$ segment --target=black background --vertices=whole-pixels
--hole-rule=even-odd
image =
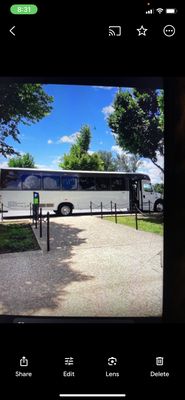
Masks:
[[[124,2],[105,2],[67,3],[54,1],[48,2],[32,2],[39,6],[39,13],[34,16],[14,16],[9,13],[8,1],[0,5],[0,14],[1,56],[0,71],[1,79],[6,77],[14,79],[24,77],[30,81],[39,77],[46,81],[51,78],[57,81],[76,83],[85,82],[99,85],[104,84],[112,85],[122,81],[123,77],[135,77],[162,76],[167,93],[171,93],[171,98],[166,97],[165,110],[169,118],[165,128],[169,140],[166,140],[165,177],[166,194],[168,199],[165,214],[165,251],[164,308],[163,318],[158,321],[108,321],[102,322],[61,320],[60,324],[0,324],[1,346],[1,355],[0,360],[2,383],[5,389],[7,399],[16,394],[21,398],[46,398],[57,399],[59,393],[65,392],[112,393],[127,393],[128,399],[145,398],[163,398],[173,394],[175,398],[179,398],[183,379],[184,349],[184,304],[180,304],[179,313],[175,306],[175,266],[184,259],[184,230],[181,225],[184,221],[183,204],[178,202],[176,194],[182,181],[184,182],[184,172],[179,176],[178,166],[180,162],[174,128],[177,116],[172,114],[177,102],[175,96],[178,91],[178,77],[183,76],[185,71],[183,48],[184,38],[183,28],[184,12],[181,4],[166,2],[167,7],[178,7],[178,14],[170,17],[164,15],[146,16],[143,11],[148,8],[164,7],[164,2],[150,2],[151,6],[146,7],[147,1],[128,4]],[[164,356],[167,364],[166,370],[171,371],[171,377],[169,381],[149,379],[149,371],[154,368],[154,358],[159,355]],[[14,376],[18,361],[24,355],[29,358],[33,377],[30,381],[16,380]],[[68,355],[76,357],[77,361],[75,382],[71,379],[68,384],[61,376],[63,365],[63,358]],[[116,355],[120,362],[120,379],[111,381],[104,378],[107,357]],[[108,37],[108,25],[123,25],[123,37]],[[162,33],[163,25],[176,23],[176,35],[172,38],[166,38]],[[147,37],[138,37],[136,29],[142,25],[147,26],[149,30]],[[8,29],[15,25],[16,37],[12,36]],[[173,194],[170,190],[173,181]],[[184,152],[179,155],[183,160]]]

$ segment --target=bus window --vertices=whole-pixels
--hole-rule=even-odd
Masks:
[[[144,191],[147,192],[153,192],[153,189],[151,183],[144,183],[143,186]]]
[[[110,190],[110,180],[109,176],[96,176],[96,190]]]
[[[41,177],[39,175],[29,174],[24,174],[26,175],[22,175],[22,185],[23,189],[28,190],[37,190],[41,189]]]
[[[88,177],[79,177],[79,189],[84,190],[95,190],[95,178],[90,176],[86,176]]]
[[[76,190],[77,188],[77,178],[72,176],[63,176],[62,179],[62,189],[65,190]]]
[[[21,190],[22,188],[21,175],[20,171],[2,170],[1,183],[2,188],[9,190],[9,189],[13,190],[13,189],[17,190]]]
[[[126,178],[122,177],[111,176],[111,190],[125,190],[125,179]]]
[[[48,176],[44,176],[43,179],[43,189],[46,190],[60,190],[60,178],[59,176],[49,175]]]

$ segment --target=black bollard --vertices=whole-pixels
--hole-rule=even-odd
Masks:
[[[137,208],[136,209],[135,216],[136,226],[136,230],[138,230],[138,221]]]
[[[1,222],[3,222],[3,203],[1,203]]]
[[[47,212],[47,251],[50,251],[50,240],[49,233],[50,235],[49,226],[49,221],[50,223],[49,218],[49,212]]]
[[[103,217],[103,206],[102,201],[100,205],[101,207],[101,220]]]
[[[117,206],[115,202],[115,223],[117,223]]]
[[[40,208],[40,238],[42,238],[42,208]]]

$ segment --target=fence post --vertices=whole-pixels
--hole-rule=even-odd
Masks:
[[[112,208],[113,204],[111,200],[110,205],[111,203],[111,212],[112,214],[113,206]]]
[[[115,202],[115,223],[117,223],[117,206]]]
[[[100,205],[101,207],[101,220],[103,217],[103,206],[102,201]]]
[[[1,203],[1,222],[3,222],[3,203]]]
[[[150,199],[149,201],[149,215],[150,213]]]
[[[90,212],[92,216],[92,201],[90,201]]]
[[[136,226],[136,230],[138,230],[138,217],[137,212],[137,208],[136,206],[135,218]]]
[[[35,227],[37,230],[37,226],[38,214],[38,210],[36,210],[35,213]]]
[[[40,208],[40,238],[42,238],[42,208]]]
[[[50,223],[49,219],[49,215],[50,215],[48,211],[47,214],[47,251],[50,251],[50,244],[49,229],[49,221]]]
[[[34,208],[32,203],[32,223],[34,226]]]

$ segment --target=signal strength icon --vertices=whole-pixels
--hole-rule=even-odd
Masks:
[[[154,13],[154,9],[149,9],[151,10],[148,10],[144,13],[148,15],[149,14],[153,14]]]
[[[109,36],[121,36],[121,26],[109,26]]]
[[[161,8],[159,8],[155,10],[160,14],[165,10]]]

